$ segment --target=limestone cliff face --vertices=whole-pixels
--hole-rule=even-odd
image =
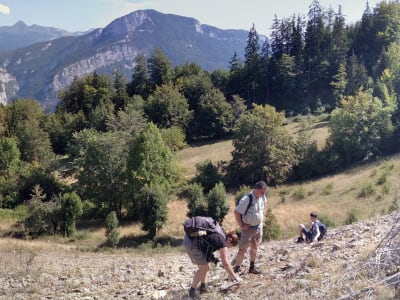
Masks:
[[[223,30],[210,26],[200,24],[196,19],[169,14],[163,14],[153,10],[144,10],[134,12],[115,20],[103,29],[97,29],[79,37],[65,37],[35,44],[31,46],[0,54],[0,65],[7,69],[0,78],[1,94],[0,99],[4,103],[17,97],[37,99],[45,108],[54,108],[58,101],[57,96],[60,90],[69,86],[75,77],[83,77],[95,71],[100,74],[111,74],[115,69],[119,69],[129,80],[132,75],[135,57],[139,54],[149,57],[154,50],[158,48],[167,56],[173,66],[191,62],[196,63],[206,70],[227,69],[230,61],[236,51],[239,56],[243,56],[247,38],[247,30]]]
[[[2,68],[0,68],[0,104],[7,104],[7,99],[15,97],[19,89],[19,87],[16,79],[12,74],[8,73],[6,69]]]

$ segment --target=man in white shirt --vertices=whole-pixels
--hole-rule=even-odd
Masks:
[[[259,274],[263,273],[255,268],[255,261],[257,256],[259,244],[262,242],[262,232],[264,217],[264,213],[267,200],[265,194],[267,189],[267,185],[264,181],[260,181],[255,184],[254,189],[240,200],[234,212],[236,221],[241,229],[241,235],[239,243],[239,249],[234,260],[234,270],[236,273],[240,272],[240,267],[249,246],[250,246],[250,262],[249,273],[254,274]]]

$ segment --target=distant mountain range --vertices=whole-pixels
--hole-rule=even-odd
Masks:
[[[88,32],[69,32],[64,30],[51,27],[45,27],[37,25],[27,26],[24,22],[20,21],[12,26],[0,26],[0,50],[14,50],[18,48],[25,47],[37,43],[51,40],[66,36],[78,36],[84,34]]]
[[[95,71],[100,74],[109,73],[118,68],[130,79],[132,74],[136,55],[143,54],[148,57],[155,49],[160,48],[169,59],[173,65],[179,65],[189,62],[195,62],[206,70],[225,69],[229,68],[229,62],[235,52],[243,58],[248,32],[244,30],[223,30],[208,25],[200,24],[196,19],[169,14],[163,14],[153,10],[140,10],[117,19],[102,29],[96,29],[88,33],[76,36],[67,34],[61,30],[37,26],[38,31],[49,37],[46,41],[35,43],[29,46],[0,52],[0,103],[6,103],[16,98],[33,98],[39,101],[44,108],[53,109],[58,101],[57,94],[59,90],[68,86],[75,77],[83,77]],[[14,28],[14,36],[21,36],[28,27],[21,22],[9,28]],[[0,26],[0,39],[4,32]]]

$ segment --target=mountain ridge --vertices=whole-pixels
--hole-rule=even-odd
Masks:
[[[86,33],[89,31],[81,32],[70,32],[66,30],[53,27],[42,26],[34,24],[29,26],[24,22],[20,20],[11,26],[0,26],[0,50],[6,50],[10,51],[15,50],[19,48],[26,47],[39,42],[43,42],[66,36],[78,36]]]
[[[67,87],[75,77],[85,76],[95,71],[100,74],[105,73],[111,74],[116,68],[121,70],[129,79],[132,74],[136,55],[143,54],[148,58],[155,49],[160,48],[170,61],[173,66],[191,62],[198,63],[204,70],[211,70],[219,68],[226,69],[236,50],[239,56],[243,58],[248,32],[243,30],[223,30],[209,25],[205,25],[193,18],[161,13],[154,10],[138,10],[116,19],[103,28],[96,29],[86,34],[75,37],[65,37],[38,43],[6,53],[0,53],[1,72],[7,75],[8,81],[0,81],[3,88],[0,94],[0,103],[5,103],[18,97],[37,99],[43,107],[54,109],[57,102],[57,93],[63,88]]]

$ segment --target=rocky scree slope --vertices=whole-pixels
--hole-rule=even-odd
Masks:
[[[95,253],[79,251],[72,246],[36,247],[28,241],[1,240],[0,245],[0,299],[164,299],[188,299],[188,290],[195,268],[183,250],[173,254],[144,255],[121,250],[110,253],[103,252]],[[249,256],[245,258],[242,277],[245,282],[238,288],[223,289],[231,285],[226,273],[220,265],[212,266],[209,275],[211,293],[203,294],[201,299],[336,299],[369,286],[375,287],[360,293],[358,297],[342,299],[393,299],[400,294],[396,287],[374,286],[377,279],[367,273],[364,267],[368,261],[372,259],[376,248],[392,229],[400,213],[392,214],[334,229],[329,229],[327,238],[323,242],[312,244],[295,244],[295,237],[289,240],[265,242],[261,245],[257,266],[264,271],[262,275],[247,274]],[[392,266],[390,275],[400,271],[398,266]],[[232,258],[236,249],[229,249],[229,254]]]

